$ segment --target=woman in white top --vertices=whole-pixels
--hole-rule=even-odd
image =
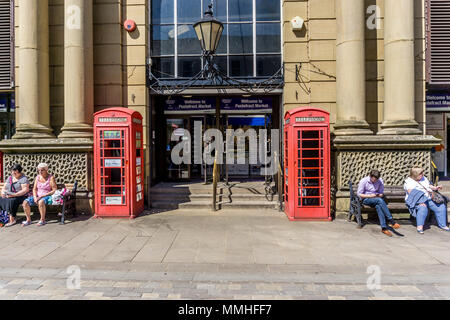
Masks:
[[[441,189],[441,186],[436,187],[430,184],[429,180],[424,176],[424,172],[423,168],[417,167],[413,167],[410,172],[410,177],[405,180],[404,187],[406,194],[405,200],[407,199],[412,190],[416,189],[423,192],[426,196],[428,200],[424,203],[420,203],[419,206],[416,219],[417,223],[417,231],[421,234],[423,234],[423,228],[429,209],[433,211],[436,217],[439,228],[444,229],[442,230],[450,231],[446,224],[446,216],[447,212],[445,203],[437,204],[431,199],[431,195],[433,191],[437,191]]]

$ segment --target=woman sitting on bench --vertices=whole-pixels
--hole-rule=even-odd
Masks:
[[[34,183],[33,192],[33,196],[29,197],[23,201],[23,206],[27,219],[27,220],[22,223],[22,226],[29,226],[31,223],[31,206],[38,205],[40,214],[40,220],[37,225],[41,226],[45,225],[46,205],[51,204],[52,196],[57,190],[57,185],[54,177],[48,171],[48,165],[44,163],[40,163],[37,167],[39,174],[36,178]]]
[[[406,192],[405,201],[408,207],[411,211],[412,215],[416,217],[416,226],[418,234],[424,234],[424,228],[425,222],[429,209],[434,212],[439,228],[446,231],[450,231],[450,229],[447,225],[447,209],[445,203],[436,203],[431,196],[434,191],[438,191],[443,188],[440,186],[433,186],[430,182],[424,175],[424,168],[414,166],[410,171],[410,176],[405,180],[404,189]]]
[[[27,195],[29,191],[29,182],[26,176],[22,172],[23,169],[20,164],[15,164],[11,169],[11,175],[6,181],[1,192],[0,204],[0,208],[8,212],[9,214],[9,221],[4,227],[10,227],[16,224],[16,217],[19,205],[23,202]]]

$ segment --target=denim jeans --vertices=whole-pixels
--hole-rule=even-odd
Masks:
[[[379,218],[381,228],[384,229],[388,228],[387,227],[386,221],[386,217],[389,222],[393,221],[393,218],[385,202],[382,198],[376,197],[378,198],[367,198],[363,200],[363,204],[371,207],[375,207],[376,210]]]
[[[426,218],[428,214],[429,209],[434,212],[438,226],[442,228],[447,226],[446,225],[446,218],[447,212],[446,207],[444,203],[438,204],[437,204],[430,199],[424,204],[427,206],[418,206],[417,216],[416,218],[417,226],[423,226],[425,223]]]

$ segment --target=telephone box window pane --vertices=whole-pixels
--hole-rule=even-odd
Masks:
[[[301,131],[298,131],[297,134],[297,138],[300,139],[301,137]]]
[[[302,167],[306,168],[311,167],[319,167],[319,160],[303,160],[302,163]]]
[[[306,187],[310,187],[319,186],[319,179],[303,179],[301,183],[301,186]],[[300,180],[299,182],[299,187],[300,185]]]
[[[303,138],[306,139],[313,139],[317,138],[318,140],[319,136],[319,131],[304,131],[303,134]]]
[[[311,177],[317,177],[321,176],[319,174],[320,170],[316,169],[304,169],[302,170],[303,176],[304,177],[306,178]]]
[[[317,139],[316,141],[312,140],[303,140],[302,143],[302,148],[318,148],[319,146],[319,142]]]
[[[201,69],[201,59],[197,57],[180,57],[178,60],[178,72],[180,77],[192,77],[199,73]]]
[[[152,0],[152,6],[151,10],[152,16],[152,23],[155,24],[160,24],[173,23],[174,21],[174,0]]]
[[[230,63],[230,75],[233,77],[248,77],[253,75],[253,57],[251,56],[231,56],[229,57]]]
[[[319,156],[319,150],[303,150],[302,153],[302,157],[305,158],[318,158]],[[323,150],[322,153],[323,155]]]
[[[253,7],[252,0],[228,0],[229,17],[229,21],[237,22],[238,21],[252,21],[253,13]]]
[[[303,206],[319,206],[320,200],[319,198],[303,198],[302,201]]]
[[[202,10],[201,5],[201,0],[176,0],[177,2],[177,13],[178,23],[194,23],[199,20],[201,19],[201,14]]]
[[[279,1],[269,0],[256,0],[256,20],[259,21],[277,21],[281,20],[280,7],[280,3]]]
[[[156,56],[165,55],[174,55],[174,25],[165,26],[155,25],[152,28],[152,45],[151,49],[152,51],[152,55]]]
[[[319,197],[321,196],[320,191],[322,189],[318,188],[305,188],[304,191],[304,196],[307,197]]]
[[[110,188],[106,188],[106,194],[109,195],[113,195],[117,194],[120,195],[121,193],[121,187],[108,187]]]

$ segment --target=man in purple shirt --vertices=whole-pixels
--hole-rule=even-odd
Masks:
[[[363,200],[362,204],[372,207],[376,209],[379,219],[382,230],[382,233],[392,238],[392,233],[387,229],[386,218],[389,222],[389,226],[395,229],[401,228],[399,224],[395,222],[388,208],[386,203],[383,198],[384,196],[384,186],[383,181],[380,177],[380,172],[377,170],[372,170],[368,176],[362,179],[359,183],[357,193],[359,197]]]

